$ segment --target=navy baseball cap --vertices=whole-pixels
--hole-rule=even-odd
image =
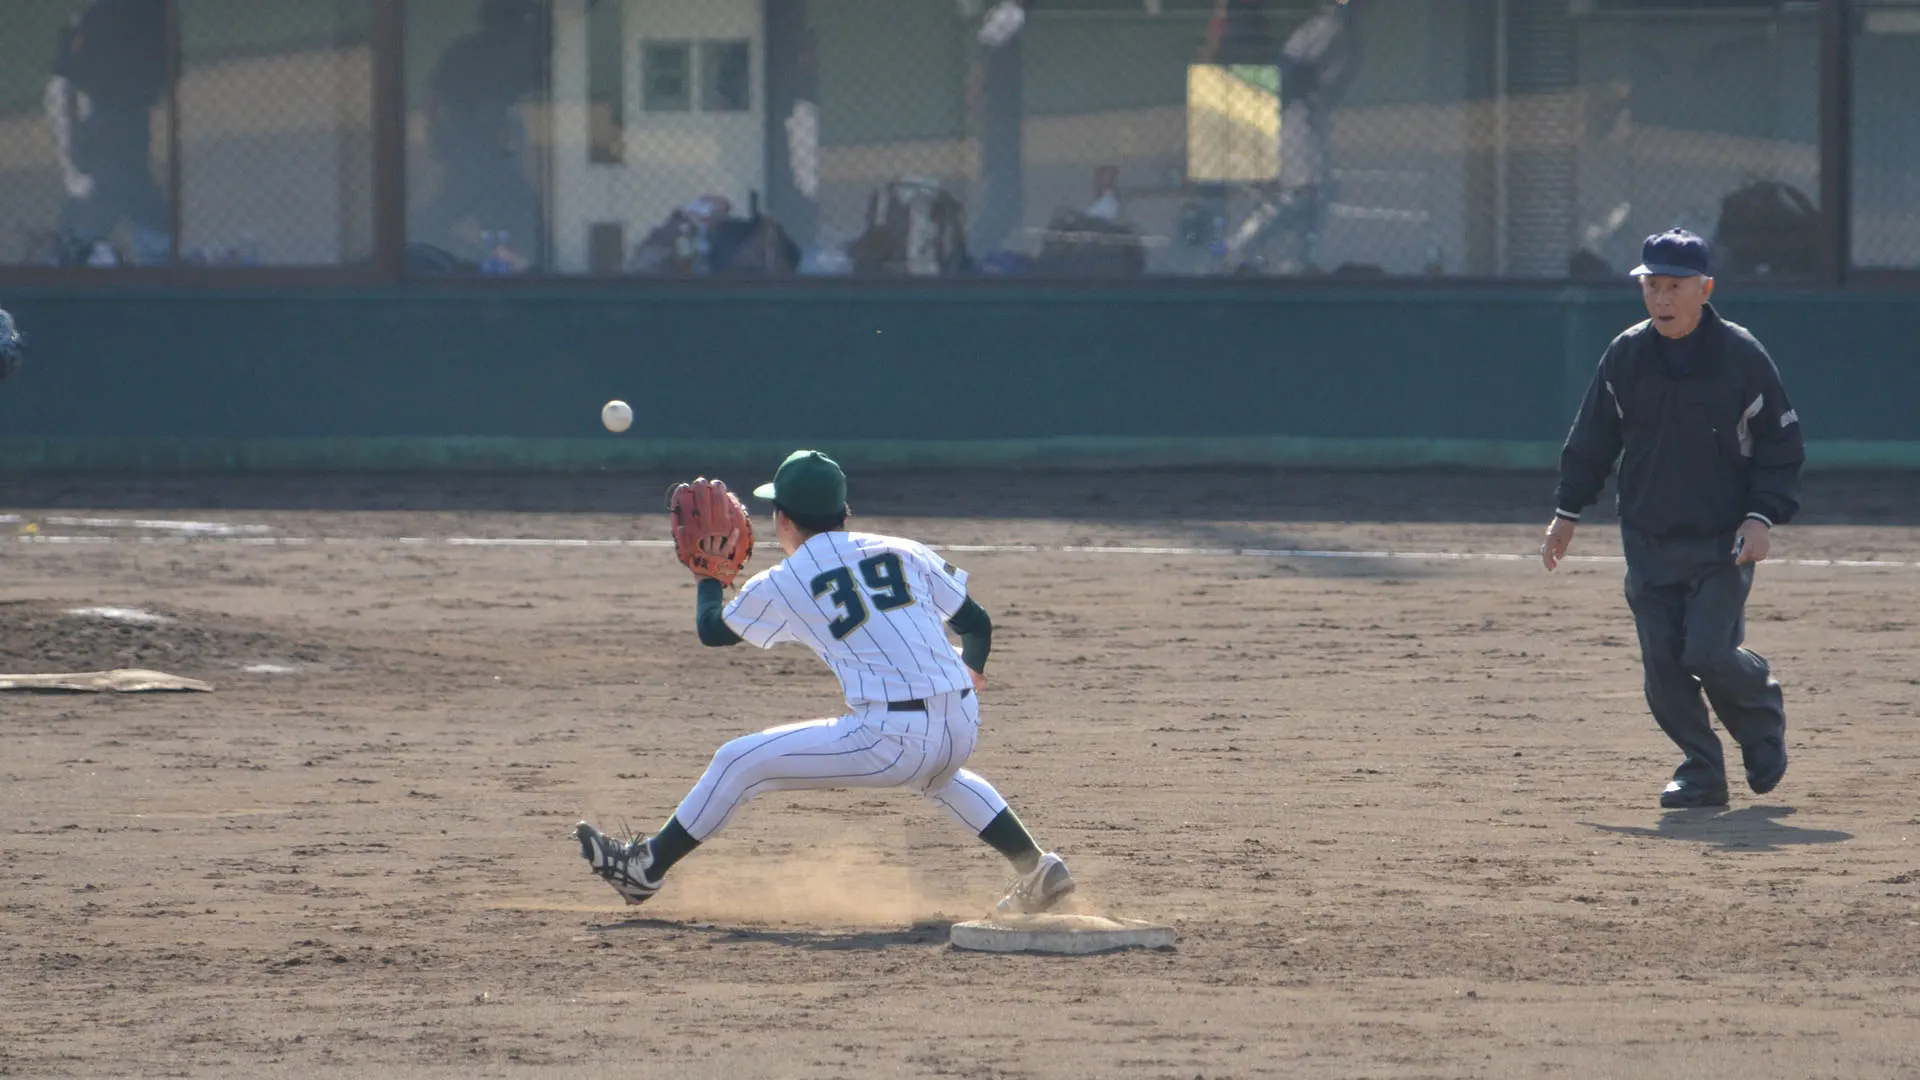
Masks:
[[[1710,276],[1710,249],[1704,239],[1684,229],[1675,228],[1649,237],[1644,241],[1641,265],[1630,271],[1631,276],[1638,277],[1653,275],[1681,277]]]

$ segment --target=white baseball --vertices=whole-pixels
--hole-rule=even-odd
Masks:
[[[618,433],[626,431],[632,425],[633,413],[629,405],[623,401],[615,399],[603,405],[601,416],[604,426],[611,432]]]

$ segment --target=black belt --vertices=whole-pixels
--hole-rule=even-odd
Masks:
[[[907,700],[887,702],[886,710],[890,712],[923,712],[928,710],[924,699],[911,699]],[[960,690],[959,695],[963,700],[973,692],[969,688]]]

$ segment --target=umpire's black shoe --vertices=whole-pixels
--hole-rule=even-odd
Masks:
[[[1714,786],[1709,786],[1696,780],[1676,778],[1667,785],[1660,798],[1660,807],[1668,809],[1717,808],[1726,807],[1729,802],[1729,792],[1724,782]]]
[[[1787,770],[1788,758],[1783,738],[1771,735],[1752,746],[1742,746],[1742,755],[1749,787],[1756,794],[1765,794],[1776,788]]]

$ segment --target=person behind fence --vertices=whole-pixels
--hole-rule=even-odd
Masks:
[[[524,97],[541,93],[546,85],[547,10],[543,0],[485,0],[479,11],[479,28],[451,42],[439,56],[431,75],[427,114],[429,149],[441,172],[437,189],[413,214],[409,232],[414,240],[441,247],[466,260],[523,269],[540,256],[542,216],[540,196],[528,178],[529,138],[516,108]]]
[[[125,255],[138,263],[163,260],[170,246],[168,205],[152,170],[152,110],[163,101],[168,75],[166,0],[87,0],[62,29],[43,101],[53,136],[65,194],[56,229],[83,244],[107,241],[125,222],[132,238]]]
[[[1618,336],[1603,355],[1564,447],[1555,513],[1539,552],[1548,571],[1565,558],[1582,511],[1596,499],[1617,459],[1619,512],[1626,565],[1625,591],[1641,645],[1646,700],[1657,723],[1685,756],[1659,800],[1666,809],[1721,807],[1729,802],[1727,771],[1708,705],[1740,746],[1747,785],[1756,795],[1772,792],[1787,770],[1783,696],[1766,660],[1744,646],[1744,610],[1758,563],[1769,557],[1771,529],[1797,513],[1804,446],[1799,417],[1766,350],[1746,329],[1722,319],[1709,302],[1714,290],[1706,241],[1677,228],[1646,239],[1638,276],[1649,318]]]
[[[1332,178],[1330,142],[1333,112],[1350,84],[1359,60],[1359,38],[1350,0],[1322,0],[1317,10],[1286,38],[1278,53],[1281,113],[1279,143],[1279,170],[1262,216],[1269,218],[1247,249],[1255,252],[1271,244],[1273,267],[1290,272],[1313,268],[1319,262],[1318,243],[1323,231]]]

